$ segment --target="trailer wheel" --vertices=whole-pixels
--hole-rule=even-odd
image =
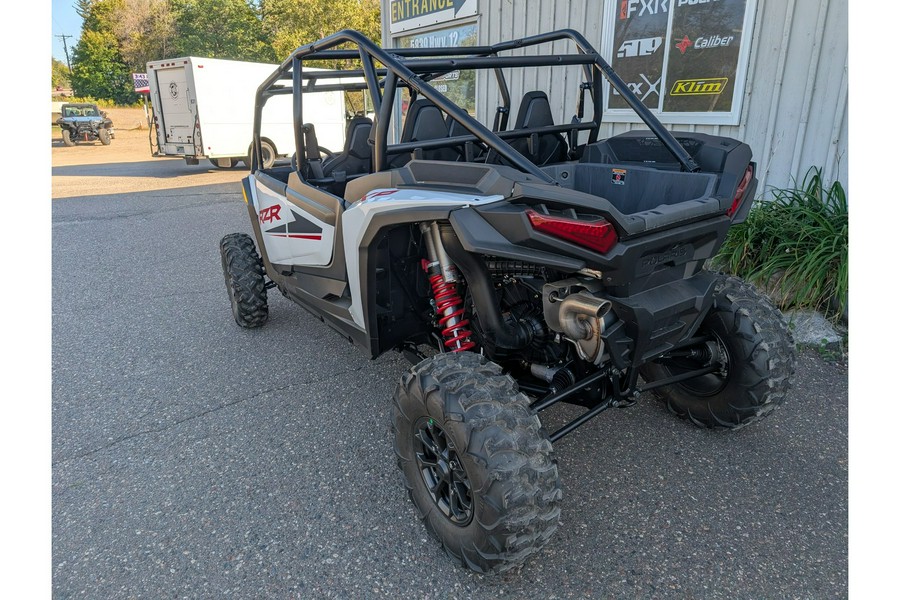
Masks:
[[[223,237],[220,243],[220,252],[223,271],[234,318],[238,325],[245,328],[258,328],[267,322],[268,314],[267,295],[264,277],[264,266],[256,250],[253,239],[248,234],[234,233]]]
[[[70,131],[68,129],[62,128],[61,132],[63,144],[68,147],[76,145],[76,141],[72,139]]]
[[[105,129],[100,129],[98,132],[98,137],[100,141],[103,145],[110,145],[111,139],[109,130]]]
[[[712,373],[652,390],[664,402],[672,413],[704,428],[738,429],[766,416],[785,400],[791,383],[796,359],[793,340],[782,315],[756,288],[738,278],[722,275],[716,285],[713,305],[698,330],[697,335],[707,337],[706,347],[686,349],[677,355],[660,359],[643,367],[641,373],[647,381],[663,379],[702,368],[710,364],[709,356],[717,355],[720,368]]]
[[[270,169],[274,164],[277,157],[275,149],[269,141],[263,139],[261,142],[261,152],[262,162],[261,169]],[[247,167],[250,168],[253,149],[252,143],[250,149],[249,147],[248,155],[244,160]]]
[[[230,169],[236,167],[242,159],[231,157],[230,160],[230,166],[224,166],[219,159],[211,158],[208,159],[211,164],[215,167],[219,169]]]
[[[498,365],[475,353],[444,353],[422,361],[403,376],[394,395],[391,421],[398,464],[410,497],[426,527],[455,563],[481,573],[502,572],[523,562],[541,549],[558,527],[562,494],[552,447],[537,416],[530,412],[528,400]]]

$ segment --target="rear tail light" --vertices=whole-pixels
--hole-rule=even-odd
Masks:
[[[584,221],[542,214],[532,210],[527,210],[526,213],[531,224],[535,230],[576,244],[583,247],[602,253],[608,252],[618,240],[614,227],[607,220],[602,218],[592,221]]]
[[[745,172],[744,176],[739,184],[732,204],[726,213],[730,218],[735,215],[743,200],[745,192],[753,177],[753,167],[751,164]]]

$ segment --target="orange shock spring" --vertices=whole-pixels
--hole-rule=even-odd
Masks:
[[[444,345],[450,352],[460,352],[472,349],[476,345],[470,338],[472,332],[466,328],[470,321],[464,318],[464,310],[462,300],[456,291],[454,283],[446,282],[442,273],[438,272],[429,276],[429,281],[431,285],[434,297],[436,311],[441,317],[438,322],[438,326],[441,330],[441,334],[445,338]],[[423,267],[427,272],[428,268],[427,261],[423,261]]]

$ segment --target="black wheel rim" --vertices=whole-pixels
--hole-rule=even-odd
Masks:
[[[690,394],[699,397],[706,397],[713,396],[719,393],[728,385],[729,379],[730,354],[727,346],[719,335],[714,332],[705,332],[707,341],[700,345],[675,353],[671,356],[659,359],[658,364],[665,369],[669,376],[675,376],[709,367],[718,365],[718,370],[678,383],[680,387]]]
[[[450,522],[463,527],[471,522],[473,514],[473,500],[471,484],[465,469],[452,442],[441,427],[433,419],[425,417],[419,420],[414,429],[414,443],[417,466],[426,488],[436,506]]]

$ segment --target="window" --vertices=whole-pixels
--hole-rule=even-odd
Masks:
[[[421,48],[467,46],[475,46],[477,42],[477,25],[473,23],[466,23],[444,28],[395,38],[395,46],[401,48]],[[476,73],[472,70],[462,71],[456,70],[429,81],[434,88],[445,95],[456,104],[463,108],[471,115],[475,115],[476,105]],[[403,97],[408,99],[408,94]],[[405,115],[405,105],[403,109]]]
[[[609,59],[614,69],[638,97],[665,123],[715,124],[734,125],[739,123],[756,4],[756,0],[606,0],[603,55]],[[607,83],[604,101],[607,121],[630,122],[637,119],[624,100]]]

